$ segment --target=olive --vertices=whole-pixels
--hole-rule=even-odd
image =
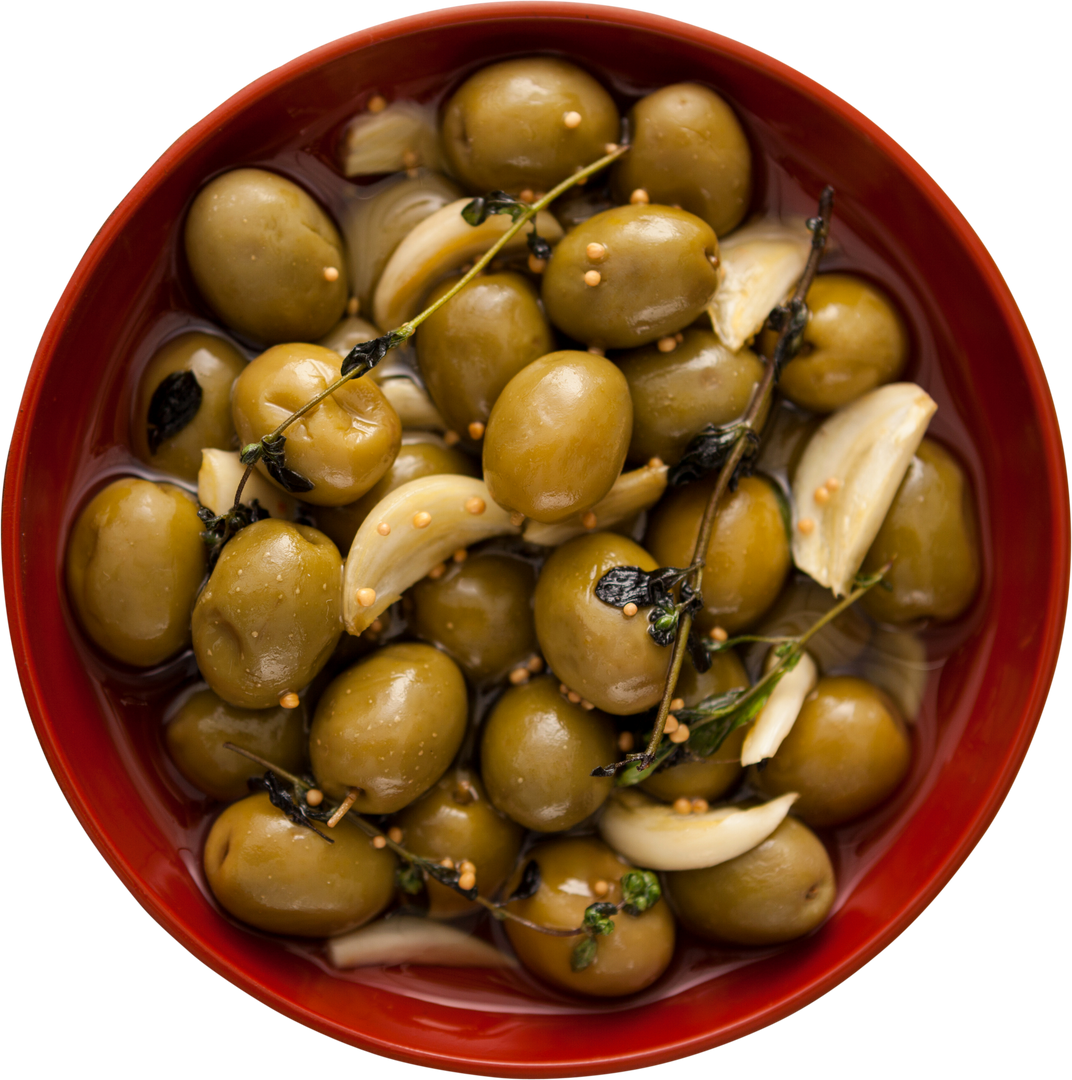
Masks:
[[[632,409],[627,382],[613,363],[590,353],[567,351],[551,353],[529,364],[510,380],[492,409],[485,436],[483,455],[484,480],[497,503],[541,522],[553,523],[587,510],[606,495],[621,472],[629,442],[632,422]]]
[[[827,677],[820,680],[815,690],[808,696],[790,732],[762,770],[750,769],[751,779],[760,790],[774,797],[794,790],[800,795],[792,811],[813,827],[835,826],[859,816],[883,802],[899,785],[908,771],[911,750],[906,728],[891,701],[873,685],[854,677]]]
[[[195,483],[201,464],[203,448],[233,449],[237,442],[231,411],[231,391],[234,381],[246,366],[246,358],[224,338],[200,332],[189,332],[171,340],[155,353],[140,380],[136,397],[132,435],[134,451],[141,460],[163,471]],[[165,379],[178,373],[188,380],[191,374],[200,393],[200,401],[191,419],[171,435],[159,427],[159,407],[150,408],[159,389],[163,401],[168,397],[168,387],[160,388]]]
[[[573,64],[552,57],[529,57],[489,65],[469,77],[447,102],[442,119],[443,145],[452,172],[473,190],[481,194],[497,189],[516,193],[524,189],[545,191],[605,154],[605,145],[619,139],[619,115],[612,99],[599,83]]]
[[[835,876],[829,856],[818,837],[803,824],[788,816],[768,838],[746,853],[713,867],[668,873],[665,879],[668,898],[684,926],[702,938],[737,944],[759,946],[780,944],[805,935],[821,924],[830,911],[836,894]]]
[[[371,322],[356,316],[342,318],[318,344],[337,353],[343,360],[356,345],[373,340],[381,336],[379,331]]]
[[[472,553],[463,561],[449,563],[446,570],[438,579],[427,577],[413,586],[408,594],[407,617],[410,630],[419,637],[438,646],[451,655],[474,682],[481,683],[501,679],[512,669],[530,659],[538,649],[533,617],[533,594],[537,575],[531,564],[509,555],[486,551]]]
[[[467,722],[467,691],[461,671],[449,657],[427,644],[394,644],[381,648],[333,680],[319,700],[310,733],[310,763],[320,786],[327,795],[342,797],[351,787],[357,790],[355,810],[382,815],[402,809],[431,787],[446,770],[462,742]]]
[[[508,919],[502,924],[521,963],[536,976],[566,991],[597,997],[623,996],[641,990],[655,981],[669,965],[674,949],[674,919],[666,903],[660,900],[637,917],[622,912],[612,917],[614,932],[596,939],[595,960],[581,971],[572,971],[571,958],[581,936],[553,937]],[[539,925],[559,929],[581,927],[587,907],[597,902],[618,903],[622,900],[621,877],[634,869],[600,840],[580,837],[548,840],[534,847],[528,855],[540,866],[540,886],[530,899],[512,901],[506,909]],[[510,895],[520,879],[520,868],[507,883],[505,892]]]
[[[659,566],[646,550],[626,537],[609,533],[595,533],[576,537],[553,552],[542,569],[535,592],[535,617],[537,637],[549,666],[568,687],[599,708],[616,715],[634,714],[655,705],[661,699],[671,650],[658,646],[649,635],[646,611],[631,616],[595,597],[594,589],[606,572],[615,566],[635,566],[650,572]]]
[[[943,620],[954,619],[968,608],[978,589],[981,573],[981,559],[978,518],[970,484],[960,465],[948,451],[930,439],[922,440],[863,564],[863,573],[872,573],[893,560],[884,580],[891,588],[872,589],[861,602],[867,611],[882,622],[901,623],[927,617]]]
[[[331,843],[309,828],[292,823],[270,801],[267,793],[258,793],[226,807],[213,824],[205,843],[203,862],[209,886],[220,905],[240,921],[269,932],[306,937],[326,937],[361,926],[386,908],[394,895],[396,859],[389,851],[376,849],[356,825],[344,819],[330,831]]]
[[[332,220],[304,190],[285,178],[260,169],[242,168],[223,174],[206,185],[193,201],[185,226],[185,250],[195,282],[206,302],[227,326],[244,335],[267,344],[298,341],[315,341],[327,333],[343,314],[348,295],[345,254],[341,237]]]
[[[606,348],[634,348],[684,329],[705,309],[717,287],[717,240],[710,226],[691,213],[667,206],[628,205],[598,213],[567,234],[554,250],[543,275],[542,298],[551,323],[577,341]]]
[[[209,686],[225,701],[239,707],[261,709],[276,706],[282,694],[303,689],[329,660],[342,632],[341,596],[342,560],[333,543],[317,529],[266,518],[242,529],[225,547],[193,611],[193,646],[199,669]]]
[[[778,596],[790,567],[789,537],[781,494],[763,477],[750,477],[740,480],[737,491],[722,497],[707,550],[702,588],[704,607],[696,616],[696,625],[703,632],[718,626],[733,634],[758,620]],[[690,566],[702,516],[717,477],[713,475],[670,492],[653,511],[645,541],[658,565],[684,567]]]
[[[190,615],[207,567],[196,501],[176,486],[123,477],[104,488],[82,509],[69,538],[66,560],[67,591],[80,625],[94,643],[113,658],[137,667],[153,667],[190,645]]]
[[[687,329],[683,335],[684,340],[668,352],[652,344],[615,358],[629,385],[634,411],[633,429],[628,458],[640,464],[656,456],[672,466],[678,462],[690,440],[708,423],[721,425],[737,419],[747,410],[765,369],[753,352],[745,348],[735,354],[724,347],[711,331],[700,329]]]
[[[482,896],[493,897],[514,867],[524,833],[521,827],[493,807],[478,777],[468,769],[456,768],[445,773],[430,790],[403,810],[394,822],[403,832],[402,844],[413,854],[438,862],[448,857],[457,868],[466,860],[474,865],[477,888]],[[430,916],[440,918],[449,918],[474,911],[474,905],[452,889],[430,878],[426,883]]]
[[[597,710],[587,710],[561,694],[557,678],[542,676],[526,684],[511,687],[501,697],[484,724],[481,741],[481,773],[493,805],[524,826],[544,833],[569,829],[596,811],[611,793],[613,780],[591,776],[593,770],[618,758],[614,728],[608,716]]]
[[[291,772],[300,773],[306,763],[305,708],[242,709],[228,704],[211,690],[203,689],[187,697],[165,728],[166,745],[171,758],[184,777],[200,790],[217,799],[228,801],[237,800],[248,794],[247,779],[264,774],[264,768],[235,752],[224,748],[224,743],[231,742]]]
[[[314,484],[312,490],[300,492],[302,499],[315,505],[340,506],[357,500],[381,478],[393,462],[401,442],[401,425],[398,415],[369,376],[351,380],[290,425],[285,432],[285,466]],[[339,378],[342,360],[336,352],[317,345],[287,344],[273,347],[252,361],[235,383],[233,393],[234,423],[243,445],[259,441]],[[257,468],[280,487],[262,460]]]
[[[448,426],[472,446],[480,441],[469,434],[470,424],[486,425],[493,405],[509,381],[526,365],[552,351],[555,342],[532,285],[517,273],[497,273],[475,279],[429,317],[418,332],[416,343],[421,373],[429,393]],[[435,302],[456,283],[448,280],[430,295],[429,305]]]
[[[752,182],[751,153],[746,135],[732,109],[719,95],[696,83],[680,83],[659,89],[638,101],[628,115],[632,149],[613,167],[612,182],[615,194],[624,202],[636,188],[645,190],[652,202],[678,205],[705,220],[720,237],[741,223],[749,206]]]

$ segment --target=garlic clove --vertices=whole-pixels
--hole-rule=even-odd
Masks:
[[[368,966],[392,966],[406,963],[455,967],[512,968],[518,966],[516,960],[487,942],[457,928],[425,918],[409,916],[392,916],[327,941],[328,957],[333,966],[341,969]]]
[[[339,147],[340,164],[345,176],[352,177],[414,169],[421,166],[431,169],[440,169],[441,158],[435,107],[411,101],[400,100],[387,105],[380,113],[364,112],[354,117],[344,130]]]
[[[781,677],[745,738],[742,750],[741,763],[746,767],[773,756],[795,722],[807,696],[818,683],[817,665],[808,653],[804,652],[793,669]],[[767,671],[777,662],[773,648],[768,656]]]
[[[236,490],[247,467],[240,462],[239,453],[206,447],[202,452],[202,462],[198,475],[198,498],[200,503],[217,515],[221,515],[232,508]],[[251,473],[243,490],[242,504],[249,506],[254,499],[273,517],[291,521],[296,515],[297,501],[274,486],[254,469]]]
[[[916,634],[908,631],[880,630],[875,634],[862,666],[863,677],[888,694],[900,710],[904,719],[910,723],[916,720],[920,711],[930,671],[939,666],[941,662],[929,662],[924,644]]]
[[[398,414],[404,429],[420,429],[434,431],[446,431],[447,424],[424,389],[408,376],[392,376],[378,381],[379,388]]]

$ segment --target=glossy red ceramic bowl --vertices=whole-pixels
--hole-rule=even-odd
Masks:
[[[735,1038],[798,1009],[849,975],[898,935],[946,883],[987,827],[1013,780],[1039,717],[1056,661],[1069,577],[1068,495],[1057,422],[1038,358],[1013,300],[986,251],[948,199],[899,147],[846,104],[789,68],[730,40],[653,16],[585,5],[504,3],[421,15],[329,44],[260,79],[184,135],[147,173],[103,227],[79,266],[48,325],[30,376],[11,449],[3,501],[3,563],[14,648],[29,709],[51,767],[85,829],[128,888],[161,924],[206,964],[267,1004],[329,1035],[406,1061],[513,1077],[589,1074],[661,1062]],[[566,53],[590,67],[624,102],[650,88],[687,79],[709,83],[731,102],[745,121],[759,166],[755,208],[807,213],[824,182],[837,187],[836,245],[828,266],[853,266],[879,278],[904,310],[913,335],[914,369],[941,406],[931,431],[961,447],[976,489],[986,536],[984,590],[928,690],[930,722],[921,726],[913,772],[903,792],[874,818],[838,838],[842,875],[839,907],[821,931],[785,950],[740,961],[687,964],[637,1002],[590,1006],[525,994],[487,974],[406,968],[385,976],[336,977],[307,951],[251,933],[221,916],[200,881],[201,806],[177,784],[161,750],[158,702],[151,689],[130,695],[122,677],[101,668],[73,628],[62,589],[62,550],[71,519],[90,488],[128,466],[129,367],[143,361],[154,335],[199,311],[175,240],[186,206],[204,178],[231,166],[283,160],[306,147],[325,147],[360,97],[372,91],[435,99],[467,72],[493,59],[538,51]],[[81,394],[59,391],[77,368]]]

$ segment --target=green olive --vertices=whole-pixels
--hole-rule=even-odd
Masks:
[[[335,545],[318,529],[266,518],[241,530],[225,547],[193,611],[193,646],[198,665],[208,685],[229,704],[245,708],[261,709],[276,706],[282,694],[303,689],[329,660],[342,632],[341,596],[342,562]]]
[[[392,465],[401,443],[401,425],[398,415],[369,376],[351,380],[286,428],[285,464],[314,484],[313,489],[300,494],[303,500],[316,505],[339,506],[354,502],[374,485]],[[336,352],[316,345],[288,344],[273,347],[251,362],[233,386],[233,412],[235,425],[243,445],[260,440],[340,377],[341,359]],[[263,460],[256,467],[275,484]]]
[[[264,768],[223,746],[229,741],[297,774],[303,770],[306,755],[305,712],[304,707],[255,710],[237,708],[225,702],[212,691],[205,688],[189,696],[167,724],[165,735],[168,752],[182,775],[204,793],[221,800],[234,801],[248,794],[247,779],[264,773]]]
[[[884,580],[893,590],[873,589],[860,601],[870,614],[883,622],[902,623],[921,618],[954,619],[969,607],[978,589],[981,575],[981,559],[978,518],[970,483],[956,459],[939,444],[925,438],[914,456],[885,519],[865,559],[862,571],[870,574],[893,560]]]
[[[903,723],[891,701],[873,685],[854,677],[825,677],[806,700],[795,723],[773,757],[760,770],[750,769],[750,776],[759,789],[772,797],[794,791],[800,795],[792,810],[814,828],[837,825],[857,817],[882,803],[899,785],[908,771],[911,753],[909,740]]]
[[[598,938],[594,962],[579,972],[571,969],[571,956],[581,936],[552,937],[508,919],[502,924],[522,964],[539,978],[566,991],[597,997],[615,997],[634,993],[650,985],[663,973],[672,958],[675,938],[674,920],[666,902],[661,900],[637,917],[622,913],[612,916],[614,931]],[[528,855],[540,868],[540,889],[529,899],[510,902],[507,909],[542,926],[563,929],[581,927],[586,907],[598,901],[617,903],[622,899],[620,879],[633,868],[598,839],[577,837],[549,840],[534,847]],[[520,869],[508,880],[505,890],[509,896],[520,879]]]
[[[671,651],[656,644],[648,633],[646,610],[631,617],[594,596],[595,587],[606,572],[616,566],[637,566],[648,572],[660,565],[645,550],[627,537],[609,533],[595,533],[577,537],[554,551],[543,567],[535,593],[535,627],[544,657],[557,677],[595,706],[615,715],[629,715],[654,706],[661,698]]]
[[[613,780],[591,776],[592,770],[618,758],[614,727],[606,714],[570,702],[560,690],[557,678],[544,676],[506,690],[484,723],[481,741],[481,773],[493,805],[521,824],[542,833],[569,829],[596,811],[610,795]]]
[[[494,808],[475,773],[463,768],[450,769],[428,792],[397,816],[395,823],[403,832],[403,845],[414,854],[437,862],[449,857],[457,868],[466,860],[474,864],[477,886],[482,897],[493,897],[515,865],[524,833],[522,828]],[[452,889],[429,878],[426,884],[430,916],[438,918],[449,918],[475,911],[474,905]]]
[[[746,135],[733,111],[721,97],[705,87],[692,83],[682,83],[664,87],[641,99],[629,113],[628,122],[631,135],[631,151],[615,164],[612,175],[613,191],[624,202],[636,188],[645,190],[652,202],[677,205],[702,218],[721,237],[742,221],[750,203],[752,182],[751,153]]]
[[[748,408],[764,370],[758,358],[747,348],[734,355],[709,330],[689,329],[683,333],[684,340],[668,353],[652,344],[615,358],[629,385],[634,411],[633,429],[628,458],[639,464],[657,456],[669,465],[676,464],[693,436],[709,423],[721,425],[740,418]]]
[[[822,923],[831,909],[837,891],[832,863],[821,841],[803,824],[788,816],[768,838],[747,853],[713,867],[668,873],[665,880],[668,897],[683,925],[703,939],[756,946],[776,945],[805,935]]]
[[[492,496],[500,505],[541,522],[554,523],[589,509],[607,494],[620,473],[628,447],[632,423],[632,408],[627,381],[613,363],[590,353],[567,351],[551,353],[529,364],[510,380],[492,409],[485,436],[483,455],[484,477]]]
[[[606,348],[634,348],[684,329],[704,310],[718,286],[718,275],[713,261],[718,255],[718,242],[710,226],[691,213],[665,206],[627,205],[596,214],[566,235],[555,249],[543,275],[542,298],[552,324],[579,342]]]
[[[163,471],[195,483],[201,464],[203,448],[232,449],[238,444],[231,413],[231,391],[234,381],[246,366],[246,358],[224,338],[200,332],[189,332],[169,341],[151,359],[139,383],[135,404],[132,432],[133,450],[141,460]],[[170,375],[191,372],[200,391],[200,403],[192,418],[175,433],[167,436],[150,420],[150,406],[157,391]]]
[[[474,682],[481,683],[502,679],[510,670],[527,661],[538,651],[533,612],[533,593],[537,575],[531,564],[509,555],[492,552],[475,552],[460,563],[452,562],[438,579],[427,577],[412,587],[408,594],[407,615],[410,630],[419,637],[438,646],[451,655]]]
[[[604,156],[606,144],[619,139],[619,115],[611,96],[588,74],[566,61],[549,57],[531,57],[492,64],[469,77],[448,101],[442,118],[443,146],[451,169],[470,189],[481,194],[497,189],[516,193],[524,189],[547,191],[572,173]]]
[[[190,615],[207,566],[196,501],[178,487],[123,477],[99,491],[80,513],[69,538],[66,559],[67,591],[80,625],[94,643],[113,658],[137,667],[152,667],[190,646]]]
[[[696,624],[702,632],[720,626],[731,634],[744,629],[761,617],[778,596],[790,568],[789,539],[780,496],[772,483],[758,476],[742,479],[736,492],[722,498],[707,550],[703,586],[704,609],[696,615]],[[660,566],[689,567],[704,510],[716,477],[714,473],[704,479],[671,491],[652,512],[645,543]]]
[[[332,936],[358,927],[385,909],[393,897],[396,859],[389,851],[376,849],[356,825],[344,819],[330,831],[331,843],[306,827],[291,823],[269,800],[267,793],[255,794],[230,805],[218,816],[205,842],[203,862],[209,886],[222,907],[239,920],[267,932],[306,937]]]
[[[207,303],[226,325],[246,336],[268,344],[298,341],[314,341],[326,334],[342,315],[348,296],[346,261],[342,240],[332,220],[308,194],[290,180],[260,169],[242,168],[218,176],[196,195],[185,225],[185,249],[194,280]]]
[[[381,335],[379,330],[371,323],[357,316],[351,316],[342,319],[319,341],[319,345],[336,353],[342,358],[346,357],[356,345],[375,339]]]
[[[310,761],[320,787],[330,796],[343,797],[351,787],[357,789],[356,811],[385,815],[402,809],[431,787],[446,770],[462,742],[467,723],[467,693],[463,675],[451,658],[426,644],[393,644],[378,650],[333,680],[319,700],[310,733]]]
[[[555,342],[532,285],[517,273],[488,274],[474,280],[426,320],[417,334],[416,344],[421,373],[429,393],[450,429],[456,431],[469,445],[476,446],[480,440],[469,437],[471,423],[487,424],[493,405],[511,379],[528,364],[553,350]],[[456,283],[446,281],[428,298],[431,305]]]

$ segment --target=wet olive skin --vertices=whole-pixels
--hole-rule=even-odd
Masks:
[[[688,328],[684,333],[684,341],[668,354],[652,344],[615,358],[629,385],[634,411],[633,431],[628,454],[629,461],[641,464],[656,456],[672,466],[678,462],[692,437],[708,423],[719,425],[738,419],[746,411],[763,373],[763,365],[748,348],[734,354],[721,345],[712,331]]]
[[[80,625],[94,643],[113,658],[137,667],[152,667],[186,648],[190,642],[190,615],[207,566],[196,502],[178,487],[125,477],[105,486],[82,510],[71,533],[66,554],[66,579],[69,598]]]
[[[696,624],[702,632],[719,625],[731,634],[754,623],[775,601],[791,566],[789,542],[780,504],[772,484],[756,476],[742,479],[737,490],[721,501],[707,552],[703,585],[704,609],[696,615]],[[653,512],[645,542],[659,566],[689,566],[705,507],[716,478],[713,473],[707,478],[671,491]]]
[[[763,770],[749,769],[750,779],[762,791],[772,797],[792,791],[800,793],[792,812],[813,827],[834,826],[853,819],[881,804],[897,788],[907,772],[911,754],[910,743],[902,721],[889,699],[872,685],[858,678],[824,677],[806,701],[791,731]]]
[[[632,191],[644,188],[652,202],[680,206],[705,220],[720,237],[742,222],[751,198],[751,152],[742,127],[729,105],[713,91],[693,83],[682,83],[661,88],[640,100],[630,111],[631,150],[615,164],[612,175],[613,190],[621,201],[627,201]]]
[[[551,329],[539,305],[536,291],[525,278],[515,273],[488,274],[474,280],[427,319],[418,332],[416,344],[420,369],[430,396],[447,423],[471,447],[479,444],[467,434],[471,422],[487,423],[493,405],[509,381],[528,364],[555,349]],[[432,293],[427,303],[432,304],[455,284],[448,280]]]
[[[484,68],[468,78],[447,103],[442,120],[443,146],[452,172],[479,195],[497,189],[516,193],[522,190],[546,191],[580,168],[604,157],[606,144],[619,138],[619,115],[611,97],[591,76],[568,62],[548,57],[533,57],[502,62]],[[563,119],[568,112],[578,112],[583,119],[576,128],[568,128]]]
[[[217,799],[231,802],[248,794],[247,779],[264,773],[263,767],[224,747],[223,743],[232,742],[291,772],[300,773],[306,763],[305,708],[252,710],[237,708],[225,702],[212,691],[205,689],[191,695],[169,721],[164,733],[168,752],[179,771],[200,790]]]
[[[229,806],[218,816],[205,842],[203,862],[208,883],[216,899],[231,915],[250,925],[269,932],[306,937],[330,937],[362,925],[386,908],[394,894],[395,857],[388,850],[377,850],[357,826],[344,819],[331,830],[331,844],[308,828],[291,823],[269,800],[267,793],[258,793]]]
[[[469,677],[478,684],[503,678],[513,668],[527,661],[538,651],[533,612],[533,594],[537,575],[531,564],[507,555],[490,552],[475,552],[460,563],[449,563],[446,572],[439,579],[426,578],[414,585],[408,593],[407,616],[410,630],[422,639],[438,646],[455,659]]]
[[[971,487],[961,466],[949,452],[932,440],[923,439],[861,569],[867,574],[894,560],[885,578],[893,590],[873,589],[861,601],[870,615],[883,622],[902,623],[925,617],[951,621],[968,609],[978,589],[982,571],[978,519]]]
[[[482,896],[492,897],[514,867],[524,833],[523,828],[493,808],[478,777],[468,769],[456,768],[449,771],[424,795],[405,809],[393,822],[403,831],[403,845],[416,855],[438,861],[449,857],[457,868],[464,859],[474,863],[478,890]],[[450,918],[472,912],[475,905],[446,886],[428,878],[426,885],[429,902],[429,915],[438,918]]]
[[[555,550],[543,567],[535,593],[536,632],[544,656],[557,677],[595,706],[614,715],[628,715],[654,706],[660,699],[669,662],[669,650],[656,645],[647,632],[647,617],[643,611],[631,618],[595,597],[594,589],[607,570],[619,565],[636,566],[649,572],[659,565],[643,548],[627,538],[611,533],[597,533],[577,537]]]
[[[756,946],[774,945],[793,940],[815,929],[827,917],[837,893],[833,866],[820,840],[803,824],[788,816],[765,841],[739,857],[709,868],[668,873],[665,878],[668,897],[683,925],[698,936],[710,940]]]
[[[718,275],[710,259],[718,253],[718,243],[712,228],[693,214],[666,206],[626,205],[593,216],[566,235],[556,247],[544,273],[541,296],[552,324],[577,341],[606,348],[635,348],[686,328],[704,309],[718,286]],[[598,260],[589,257],[588,244],[599,243],[607,250]],[[600,282],[592,287],[585,282],[587,271],[599,271]]]
[[[354,502],[374,485],[390,467],[402,442],[399,416],[368,375],[350,381],[286,429],[285,465],[315,484],[312,490],[301,493],[302,500],[316,505],[339,506]],[[341,359],[336,352],[316,345],[288,344],[272,347],[251,362],[233,386],[233,417],[242,445],[260,440],[340,377]],[[256,468],[276,484],[262,461]]]
[[[228,703],[243,708],[262,709],[276,706],[282,693],[304,689],[329,659],[342,633],[341,596],[342,560],[333,543],[317,529],[266,518],[241,530],[225,547],[193,611],[193,646],[199,669],[209,686]]]
[[[443,775],[461,744],[467,721],[467,694],[464,679],[457,665],[441,651],[424,644],[393,644],[378,650],[333,680],[318,702],[309,738],[310,760],[317,782],[327,795],[340,798],[352,787],[360,789],[354,808],[363,813],[384,814],[398,812],[430,788]]]
[[[246,359],[234,346],[221,337],[192,331],[167,342],[151,359],[138,386],[132,429],[133,449],[141,460],[163,471],[195,483],[202,460],[202,448],[232,449],[238,444],[231,413],[231,391],[233,383],[246,366]],[[193,372],[202,393],[201,403],[191,421],[178,432],[160,442],[155,452],[151,452],[148,436],[148,413],[153,394],[164,380],[174,372]]]
[[[569,702],[559,690],[558,678],[543,676],[507,690],[484,723],[481,741],[481,774],[493,805],[522,825],[541,832],[563,831],[582,821],[600,807],[612,791],[613,780],[591,776],[592,770],[618,758],[614,727],[606,714]]]
[[[627,381],[615,365],[596,355],[574,351],[553,352],[529,364],[510,380],[494,405],[485,434],[483,456],[484,479],[496,503],[541,522],[554,523],[587,510],[605,496],[617,479],[625,460],[632,424],[632,407]]]
[[[355,316],[351,316],[342,319],[317,343],[337,353],[341,358],[345,358],[356,345],[373,340],[380,336],[380,332],[373,324],[362,318]]]
[[[287,179],[259,169],[244,168],[228,172],[210,182],[193,201],[185,227],[185,249],[194,280],[207,303],[226,325],[246,336],[269,345],[289,341],[314,341],[324,336],[341,317],[348,298],[346,262],[341,236],[331,219],[305,191]],[[325,268],[334,268],[339,274],[332,282],[325,277]]]
[[[611,934],[599,937],[595,961],[581,972],[572,972],[569,959],[580,937],[551,937],[509,920],[503,923],[511,944],[525,968],[548,983],[570,992],[597,997],[623,996],[641,990],[655,981],[667,967],[673,954],[675,936],[674,919],[666,902],[662,899],[638,917],[622,913],[612,916],[615,928]],[[592,838],[565,838],[543,842],[530,851],[528,857],[536,860],[540,868],[541,886],[531,899],[511,902],[507,909],[540,925],[564,929],[581,926],[586,907],[600,900],[616,904],[622,899],[620,879],[633,868],[599,840]],[[611,887],[604,896],[597,896],[590,887],[601,879]],[[508,896],[520,879],[520,867],[507,882],[505,890]]]

